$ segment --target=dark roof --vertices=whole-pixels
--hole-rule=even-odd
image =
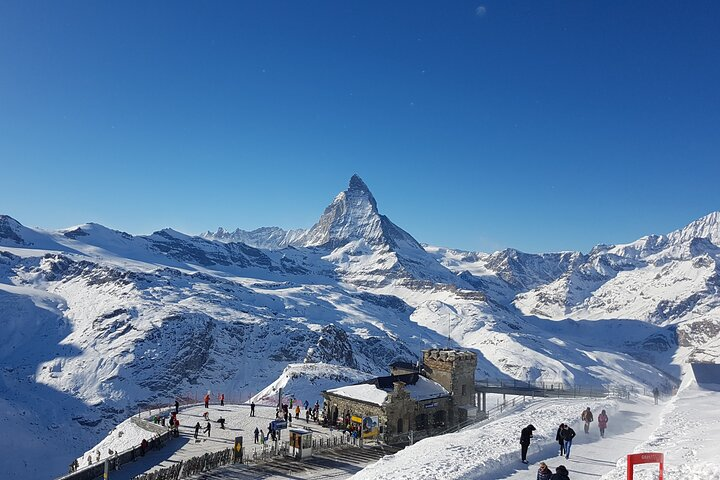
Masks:
[[[419,374],[417,373],[409,373],[411,374],[393,375],[373,378],[364,382],[360,382],[360,384],[365,383],[371,384],[369,383],[375,384],[378,388],[383,389],[392,389],[394,388],[393,384],[396,382],[402,382],[407,385],[414,385],[418,382]]]
[[[392,368],[410,369],[411,370],[418,369],[417,364],[403,361],[398,361],[391,363],[389,366]]]

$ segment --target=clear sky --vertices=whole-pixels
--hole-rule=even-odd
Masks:
[[[270,224],[288,228],[310,227],[354,172],[359,174],[373,191],[381,211],[422,242],[481,251],[512,247],[531,252],[578,249],[585,252],[598,243],[625,243],[646,234],[668,232],[720,207],[720,2],[712,0],[676,1],[370,1],[196,2],[4,0],[0,2],[0,211],[31,227],[60,228],[91,221],[139,235],[169,226],[191,234],[220,226],[250,229]]]

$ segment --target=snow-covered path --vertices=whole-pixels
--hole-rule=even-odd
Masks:
[[[652,399],[640,397],[627,401],[618,401],[618,411],[611,413],[604,439],[600,437],[596,420],[592,423],[590,433],[585,435],[581,421],[571,425],[577,434],[573,443],[570,460],[558,456],[557,444],[542,449],[531,446],[528,457],[531,465],[522,465],[518,460],[517,464],[495,473],[492,478],[510,480],[525,480],[535,477],[539,464],[542,460],[553,470],[561,464],[567,467],[573,480],[583,480],[598,479],[604,474],[615,469],[618,460],[623,459],[639,445],[646,441],[660,424],[663,405],[654,405]],[[599,412],[594,412],[596,419]]]

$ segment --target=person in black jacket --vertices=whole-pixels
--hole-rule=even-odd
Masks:
[[[552,472],[545,462],[540,462],[540,465],[537,474],[536,480],[551,480],[552,474],[553,476]]]
[[[562,423],[561,423],[558,428],[556,435],[556,440],[559,444],[559,449],[560,447],[559,453],[560,457],[565,455],[565,451],[564,440],[562,436],[562,432],[564,424]]]
[[[526,457],[528,448],[530,443],[530,440],[533,436],[532,432],[537,429],[531,424],[521,430],[520,442],[521,446],[521,451],[522,463],[528,464]]]
[[[565,459],[569,459],[571,447],[572,445],[572,441],[576,434],[574,430],[565,423],[561,432],[562,437],[564,441],[565,453]]]
[[[556,468],[556,473],[552,475],[551,480],[570,480],[569,473],[567,469],[564,465],[561,465]]]

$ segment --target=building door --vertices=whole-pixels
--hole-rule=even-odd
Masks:
[[[403,419],[402,418],[398,418],[397,423],[397,433],[403,433],[404,431]]]

